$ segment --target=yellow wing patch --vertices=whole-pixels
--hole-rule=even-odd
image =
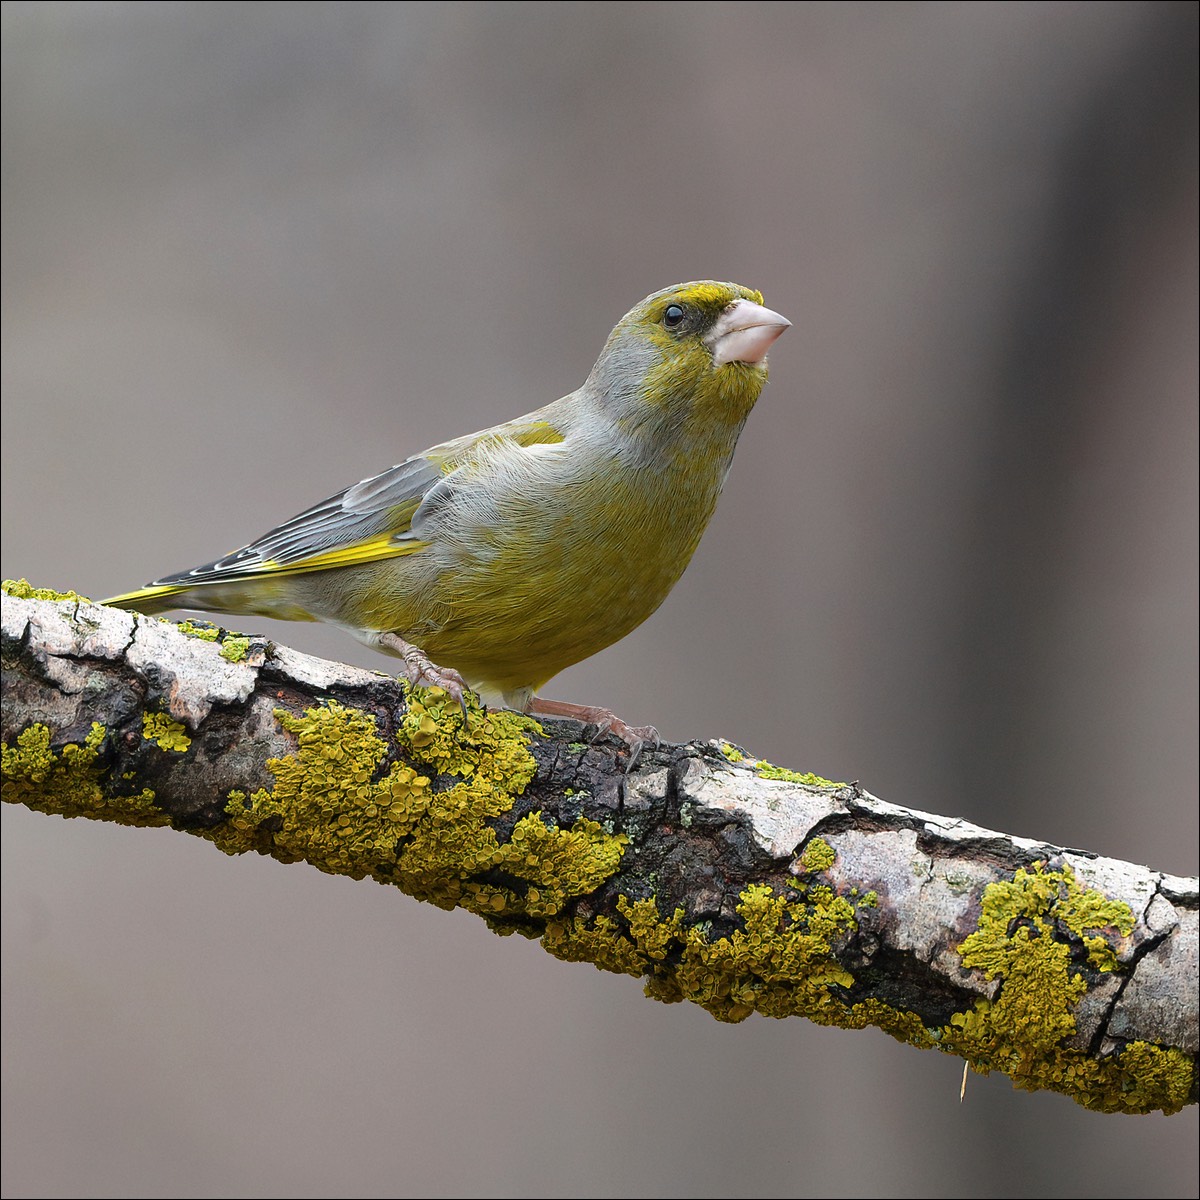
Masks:
[[[339,547],[293,562],[281,563],[274,560],[267,560],[246,573],[246,577],[262,574],[289,574],[323,570],[365,563],[414,553],[427,547],[430,543],[422,541],[397,542],[389,532],[363,541]]]
[[[492,429],[447,443],[426,452],[423,457],[437,463],[442,474],[446,475],[471,463],[481,446],[506,442],[525,448],[536,445],[558,444],[565,440],[563,433],[550,422],[545,420],[530,421],[518,420]]]
[[[556,444],[564,441],[564,435],[548,421],[539,421],[505,434],[513,441],[523,447],[541,444]]]
[[[334,547],[308,556],[282,561],[267,559],[247,570],[247,577],[263,574],[287,574],[323,570],[375,561],[415,553],[430,544],[424,541],[396,541],[396,537],[410,529],[412,517],[421,502],[418,497],[390,509],[390,526],[386,531],[365,539]]]

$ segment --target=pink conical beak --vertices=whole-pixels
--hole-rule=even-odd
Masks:
[[[731,362],[758,363],[764,359],[771,345],[792,323],[778,313],[745,299],[739,299],[727,307],[721,314],[707,340],[712,352],[715,367]]]

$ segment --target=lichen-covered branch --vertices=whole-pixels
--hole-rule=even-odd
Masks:
[[[1051,1088],[1102,1111],[1175,1111],[1197,1099],[1197,882],[887,804],[857,787],[774,768],[723,742],[661,746],[626,776],[624,746],[586,740],[582,726],[472,709],[469,720],[438,690],[411,692],[387,676],[317,660],[263,640],[104,608],[73,597],[48,599],[23,584],[7,585],[3,600],[3,799],[49,813],[179,829],[206,838],[228,853],[253,851],[391,885],[440,907],[468,907],[497,931],[539,939],[550,954],[643,978],[648,995],[663,1001],[692,1000],[722,1020],[795,1015],[848,1027],[878,1026],[907,1043],[961,1054],[979,1071],[1003,1070],[1020,1088]]]

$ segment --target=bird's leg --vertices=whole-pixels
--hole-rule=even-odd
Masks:
[[[470,689],[460,674],[451,668],[444,668],[434,664],[422,650],[391,632],[383,632],[378,635],[377,643],[403,660],[405,668],[404,675],[412,685],[422,687],[440,687],[459,703],[466,723],[468,715],[466,696]]]
[[[596,739],[609,732],[625,742],[630,751],[630,759],[625,773],[633,770],[647,744],[656,749],[661,743],[661,739],[655,727],[633,727],[628,725],[611,711],[604,708],[547,699],[535,696],[528,703],[526,711],[532,715],[538,715],[569,718],[597,726]]]

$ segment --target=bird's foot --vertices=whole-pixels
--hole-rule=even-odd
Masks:
[[[657,730],[650,726],[641,727],[629,726],[611,711],[604,708],[534,697],[529,704],[527,710],[531,715],[538,715],[569,718],[598,727],[593,742],[610,733],[625,742],[631,754],[626,767],[626,775],[633,770],[646,746],[657,748],[662,742]]]
[[[465,723],[468,718],[468,706],[466,697],[470,690],[462,675],[450,668],[444,668],[432,662],[424,652],[414,645],[405,641],[393,633],[382,633],[378,639],[380,646],[401,658],[404,663],[404,677],[414,686],[425,688],[439,687],[461,706]]]

